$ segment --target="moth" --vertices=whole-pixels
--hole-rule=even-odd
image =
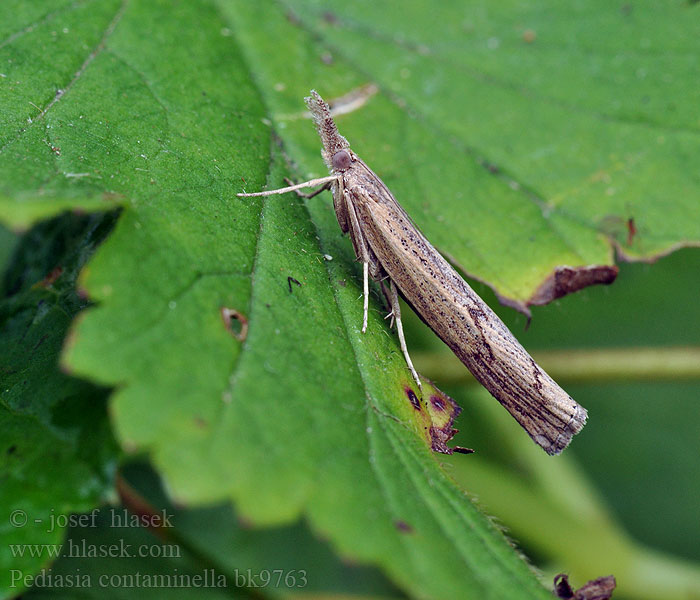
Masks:
[[[334,208],[341,230],[350,236],[355,253],[363,268],[363,334],[367,328],[369,292],[369,277],[379,282],[390,307],[390,315],[395,322],[401,349],[411,373],[421,390],[421,381],[408,354],[401,321],[399,294],[466,366],[477,380],[504,406],[535,442],[551,455],[560,453],[585,424],[588,412],[577,403],[537,364],[500,319],[429,242],[413,222],[382,181],[356,154],[338,130],[328,104],[312,89],[310,97],[305,98],[322,142],[322,156],[332,175],[275,190],[247,194],[242,193],[237,196],[268,196],[316,186],[322,186],[305,197],[311,197],[328,188],[332,192]]]

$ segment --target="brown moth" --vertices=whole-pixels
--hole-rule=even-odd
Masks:
[[[549,454],[559,454],[586,423],[587,412],[568,395],[548,374],[541,369],[499,318],[430,243],[415,225],[382,181],[351,149],[346,139],[339,134],[328,105],[313,89],[306,101],[322,141],[322,156],[332,175],[280,189],[238,196],[262,196],[283,193],[317,185],[323,186],[308,197],[330,187],[338,222],[343,232],[349,234],[356,255],[363,265],[364,310],[362,332],[366,332],[369,294],[368,276],[381,283],[396,324],[400,345],[408,366],[418,386],[422,389],[420,379],[413,366],[405,344],[398,298],[399,294],[467,367],[478,381],[502,404],[535,441]]]

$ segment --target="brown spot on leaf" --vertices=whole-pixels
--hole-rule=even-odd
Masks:
[[[453,450],[447,444],[454,436],[458,431],[453,426],[455,419],[462,410],[451,398],[436,387],[432,382],[424,379],[424,385],[425,393],[428,394],[427,411],[430,421],[429,438],[432,450],[436,452],[447,454],[452,454]]]
[[[461,411],[461,408],[448,396],[435,388],[441,395],[442,407],[438,410],[431,397],[430,409],[433,425],[430,430],[431,442],[431,447],[433,451],[446,454],[452,454],[454,450],[446,444],[459,432],[453,426],[455,420]]]
[[[572,267],[562,266],[557,268],[539,287],[526,304],[531,305],[544,305],[554,300],[592,285],[601,284],[611,284],[617,276],[619,269],[614,265],[592,265],[594,266]]]
[[[413,533],[414,531],[413,527],[404,521],[400,520],[398,520],[394,522],[397,530],[402,533]]]
[[[627,246],[631,245],[637,233],[637,229],[635,225],[634,218],[630,217],[627,222],[627,228],[628,232],[627,239]]]
[[[244,342],[247,337],[248,329],[248,321],[246,317],[237,310],[225,307],[221,307],[221,315],[225,326],[234,337],[241,342]]]
[[[528,29],[523,32],[522,37],[523,41],[527,43],[533,43],[536,39],[537,35],[535,31],[531,29]]]
[[[415,410],[414,415],[418,425],[424,433],[432,451],[452,455],[453,451],[447,444],[459,430],[453,428],[454,421],[461,411],[460,407],[448,396],[436,387],[433,382],[421,376],[423,385],[422,394],[419,398],[415,390],[407,384],[402,385],[404,392]]]
[[[637,225],[633,216],[623,216],[616,214],[607,214],[598,219],[598,229],[610,240],[611,244],[621,251],[632,244],[638,232]]]
[[[286,18],[289,23],[293,25],[297,26],[301,25],[301,21],[299,17],[297,15],[290,11],[288,11],[285,15]]]
[[[565,600],[607,600],[611,598],[616,585],[615,577],[611,575],[598,578],[588,582],[579,589],[574,591],[569,583],[567,575],[562,573],[554,577],[554,593],[556,597]]]
[[[337,25],[339,22],[338,18],[333,12],[329,11],[325,11],[322,15],[322,18],[327,24],[332,25]]]
[[[60,276],[63,272],[63,267],[57,266],[43,279],[36,285],[46,288],[50,287]]]
[[[497,164],[486,161],[482,162],[482,166],[488,170],[490,174],[498,174],[501,172]]]
[[[414,390],[410,387],[406,387],[405,392],[409,400],[413,406],[417,410],[421,410],[420,402]]]
[[[436,410],[440,411],[444,411],[445,409],[445,403],[443,399],[436,395],[432,395],[430,398],[430,401],[432,405]]]

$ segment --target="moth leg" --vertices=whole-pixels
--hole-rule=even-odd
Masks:
[[[377,259],[373,257],[362,234],[357,215],[351,199],[347,194],[343,193],[342,196],[345,202],[345,215],[349,221],[349,232],[356,255],[363,265],[363,318],[362,333],[366,332],[368,320],[369,296],[369,271],[371,262],[373,272],[377,270],[379,266]]]
[[[396,286],[393,280],[390,280],[389,295],[392,313],[396,320],[397,331],[401,349],[409,369],[420,390],[422,391],[422,387],[420,379],[413,365],[408,352],[403,331],[399,301]]]
[[[369,262],[363,262],[363,318],[362,333],[366,332],[368,320],[369,289]]]
[[[356,256],[362,263],[363,267],[363,318],[362,333],[366,333],[368,321],[369,299],[369,280],[370,274],[375,281],[384,278],[385,272],[377,257],[367,243],[362,232],[357,213],[351,197],[342,187],[342,179],[339,179],[338,188],[339,202],[336,204],[334,195],[334,202],[337,217],[342,229],[348,232],[351,239]]]
[[[332,182],[328,181],[322,185],[312,192],[308,193],[301,192],[298,189],[294,190],[297,195],[302,198],[309,199],[314,197],[322,192],[331,188]],[[286,178],[284,179],[292,188],[294,185],[290,179]]]
[[[383,285],[382,280],[388,276],[372,249],[363,241],[365,247],[365,251],[367,258],[367,262],[363,262],[363,281],[364,305],[363,334],[367,326],[369,294],[369,277]]]
[[[235,194],[239,197],[246,197],[267,196],[279,194],[297,190],[306,187],[313,187],[317,185],[328,184],[338,180],[338,175],[333,175],[327,177],[310,180],[302,183],[282,188],[262,192],[250,193],[241,193]]]
[[[379,281],[381,285],[388,303],[390,305],[389,299],[384,288],[383,280],[388,276],[378,259],[370,247],[362,239],[362,243],[365,244],[364,251],[367,257],[367,261],[363,263],[363,285],[364,303],[363,334],[366,330],[368,315],[369,287],[369,277],[376,281]],[[392,324],[393,327],[393,319]]]
[[[385,317],[385,320],[391,318],[389,326],[392,329],[395,321],[395,317],[393,309],[391,309],[391,304],[390,293],[388,289],[383,280],[380,280],[380,284],[387,306],[390,307],[390,311],[388,313]]]

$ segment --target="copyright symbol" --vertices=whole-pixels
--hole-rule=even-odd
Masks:
[[[14,527],[23,527],[27,522],[27,515],[25,511],[17,509],[11,512],[9,519],[10,524]]]

